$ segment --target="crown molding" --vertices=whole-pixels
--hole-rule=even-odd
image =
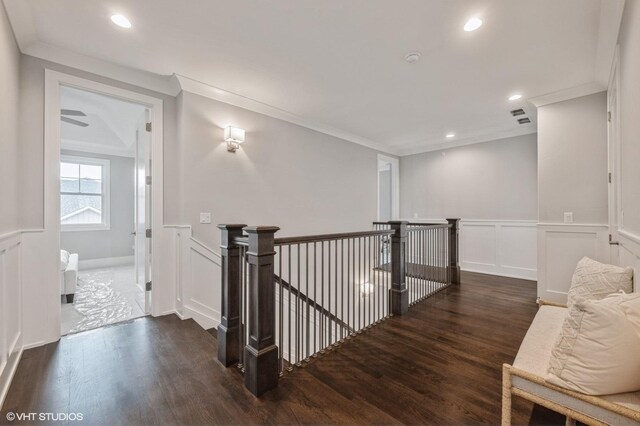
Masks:
[[[233,93],[190,78],[182,75],[174,74],[180,86],[181,90],[258,113],[274,118],[288,122],[354,143],[379,151],[386,153],[394,154],[390,149],[377,142],[368,139],[324,124],[248,97]]]
[[[565,89],[528,99],[535,107],[539,107],[554,103],[590,95],[601,92],[606,90],[606,85],[594,81],[589,83]]]
[[[515,127],[511,126],[499,129],[494,128],[477,131],[472,133],[472,135],[454,140],[455,141],[439,142],[441,138],[436,139],[431,141],[427,140],[410,146],[405,145],[396,147],[397,155],[402,156],[414,155],[423,153],[443,150],[463,146],[487,142],[514,137],[537,133],[537,126],[535,122]]]

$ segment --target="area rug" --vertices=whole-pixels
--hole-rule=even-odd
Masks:
[[[78,279],[74,303],[74,309],[84,316],[68,333],[74,333],[92,329],[119,322],[124,321],[130,318],[132,313],[132,308],[125,298],[118,292],[112,288],[112,278],[108,271],[94,271],[96,272],[82,274]]]

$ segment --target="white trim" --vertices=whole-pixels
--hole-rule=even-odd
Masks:
[[[611,72],[611,65],[614,60],[617,41],[619,34],[625,2],[625,0],[608,0],[601,3],[598,30],[598,36],[596,54],[595,76],[597,81],[606,84],[610,81]]]
[[[113,97],[140,104],[150,109],[153,131],[151,135],[153,164],[151,180],[155,183],[152,187],[152,227],[153,231],[152,252],[156,255],[152,267],[152,279],[154,283],[151,312],[155,316],[166,310],[162,303],[174,305],[173,295],[168,295],[163,285],[165,279],[160,274],[162,259],[160,258],[163,227],[163,105],[162,99],[48,69],[45,69],[45,94],[44,109],[45,113],[44,156],[44,189],[45,199],[43,244],[49,248],[45,251],[58,259],[60,243],[60,202],[59,198],[60,126],[59,114],[60,106],[60,86],[64,85]],[[45,276],[51,277],[51,283],[46,286],[48,291],[46,313],[50,326],[49,335],[44,341],[54,341],[60,339],[60,313],[58,271],[46,271]],[[169,297],[173,298],[169,300],[162,300]]]
[[[4,407],[3,406],[11,384],[16,372],[24,350],[27,348],[19,344],[19,350],[12,353],[7,360],[1,371],[0,378],[0,384],[3,386],[0,390],[0,407]],[[18,338],[22,338],[20,334]]]
[[[599,262],[610,263],[610,253],[608,241],[609,228],[607,224],[553,223],[538,223],[538,296],[548,300],[565,303],[569,286],[571,282],[571,276],[579,259],[585,255],[593,258]],[[552,250],[556,250],[554,254],[549,254]],[[566,251],[568,246],[572,252]]]
[[[538,222],[537,225],[539,227],[552,227],[575,228],[582,228],[580,229],[589,228],[608,229],[608,224],[604,224],[574,223],[549,222],[548,222]]]
[[[298,125],[313,130],[373,149],[384,152],[390,152],[389,148],[380,143],[330,126],[285,110],[242,95],[236,94],[178,74],[174,74],[178,81],[182,91],[191,93],[268,116]]]
[[[396,220],[399,216],[400,206],[400,186],[399,182],[400,170],[399,159],[382,154],[378,154],[376,162],[376,171],[377,187],[376,191],[377,199],[377,219],[380,220],[379,211],[380,213],[380,204],[379,189],[380,185],[378,165],[380,160],[391,164],[392,178],[392,209],[391,216],[392,220]]]
[[[618,229],[618,234],[631,241],[637,244],[640,244],[640,235],[631,232],[624,229]]]
[[[110,191],[110,160],[101,158],[85,157],[73,155],[60,154],[60,162],[67,162],[82,165],[97,165],[102,167],[102,186],[101,190],[102,204],[102,211],[94,210],[101,213],[102,223],[98,224],[61,224],[62,220],[80,212],[81,210],[60,218],[61,232],[78,231],[93,231],[110,230],[110,222],[111,218],[110,205],[111,192]],[[79,195],[83,195],[81,192]]]
[[[96,259],[79,259],[79,270],[93,269],[100,268],[105,268],[117,266],[128,265],[134,265],[134,256],[123,256],[121,257],[100,258]]]
[[[442,141],[442,137],[423,140],[417,143],[408,143],[387,148],[387,150],[399,156],[405,156],[448,149],[509,138],[533,134],[537,133],[537,127],[535,122],[514,127],[513,125],[498,127],[500,128],[479,129],[467,135],[461,135],[452,141]]]
[[[86,153],[99,154],[122,157],[134,158],[136,157],[135,152],[128,148],[103,145],[102,144],[92,143],[61,138],[61,149],[63,150],[81,152]]]
[[[606,87],[602,84],[595,82],[591,82],[585,84],[557,91],[528,99],[533,105],[537,107],[581,97],[601,92],[606,90]]]

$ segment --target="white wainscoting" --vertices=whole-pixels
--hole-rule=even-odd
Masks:
[[[17,231],[0,236],[0,407],[2,406],[23,350],[22,299],[21,249],[21,231]]]
[[[640,292],[640,236],[620,228],[618,231],[619,244],[618,249],[618,262],[620,266],[631,266],[634,270],[634,292]]]
[[[537,280],[537,252],[536,221],[482,220],[463,219],[460,223],[460,266],[462,270],[523,279]]]
[[[565,303],[572,276],[577,263],[583,256],[587,256],[598,261],[606,263],[610,262],[610,253],[608,241],[608,225],[589,224],[539,223],[538,228],[538,243],[539,247],[538,268],[538,297],[548,300]]]
[[[221,258],[219,253],[193,237],[190,226],[174,227],[175,235],[176,305],[176,312],[183,319],[193,318],[199,325],[206,329],[215,328],[220,324],[221,290]]]

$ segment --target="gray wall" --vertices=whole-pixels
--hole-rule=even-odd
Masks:
[[[21,55],[20,85],[20,115],[19,122],[21,153],[20,200],[22,228],[43,228],[44,194],[43,182],[44,128],[44,80],[45,68],[69,74],[162,99],[164,111],[164,171],[165,175],[164,186],[164,207],[165,223],[175,223],[179,221],[179,181],[174,177],[179,175],[178,148],[176,137],[176,98],[107,78],[29,56]]]
[[[244,223],[252,225],[275,225],[281,227],[280,236],[370,229],[377,214],[377,151],[283,121],[183,91],[178,98],[178,124],[181,147],[183,201],[182,222],[193,226],[194,237],[217,249],[219,245],[219,231],[215,225],[221,223]],[[246,141],[235,154],[227,152],[223,137],[223,128],[230,124],[244,128],[246,132]],[[204,225],[199,223],[199,212],[212,212],[212,224]]]
[[[608,223],[607,200],[607,157],[606,92],[596,94],[551,104],[538,108],[538,173],[539,179],[538,192],[539,222],[562,223],[564,220],[563,212],[573,212],[574,222],[584,224],[604,224]]]
[[[457,217],[466,219],[503,220],[535,220],[537,216],[537,180],[536,135],[533,134],[408,156],[400,158],[400,216],[405,219],[413,219],[416,212],[419,219],[440,219],[450,217]]]
[[[134,230],[135,176],[135,160],[131,158],[63,150],[62,155],[74,155],[84,157],[106,159],[110,161],[110,230],[90,231],[61,231],[61,248],[72,253],[78,253],[80,260],[133,256],[134,252],[133,248],[134,238],[130,234]]]
[[[19,165],[17,160],[19,155],[18,130],[19,90],[19,72],[20,54],[3,6],[0,1],[0,151],[0,235],[19,229],[18,186]]]
[[[640,158],[640,15],[640,1],[635,0],[626,2],[619,39],[620,49],[620,86],[618,91],[620,104],[619,116],[620,120],[621,165],[620,170],[621,196],[621,208],[624,213],[624,222],[622,227],[636,235],[640,235],[640,168],[637,163]]]

